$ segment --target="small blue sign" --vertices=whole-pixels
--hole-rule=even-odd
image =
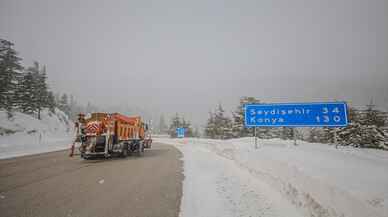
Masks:
[[[347,117],[347,105],[343,102],[332,102],[328,103],[290,103],[268,104],[245,104],[245,127],[258,127],[262,126],[273,127],[317,127],[321,126],[332,127],[340,127],[347,126],[348,122]]]
[[[185,128],[176,128],[176,133],[178,138],[184,138],[185,130]]]

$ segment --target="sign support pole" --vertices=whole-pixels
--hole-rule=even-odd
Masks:
[[[258,148],[257,139],[256,127],[254,127],[254,131],[255,143],[255,149],[257,149]]]
[[[297,141],[296,128],[294,127],[292,128],[293,130],[294,144],[296,147],[297,145]]]
[[[333,135],[334,133],[333,137],[334,135],[333,141],[335,145],[335,148],[338,149],[338,145],[337,142],[338,144],[337,137],[337,128],[334,128],[333,131]]]

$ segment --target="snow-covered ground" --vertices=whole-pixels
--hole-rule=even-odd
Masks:
[[[154,141],[173,144],[183,152],[185,181],[181,211],[181,217],[200,216],[280,216],[349,217],[388,217],[388,152],[379,150],[346,148],[337,148],[323,144],[312,144],[298,141],[298,146],[294,146],[292,141],[286,141],[278,139],[266,140],[259,140],[260,148],[254,149],[254,138],[245,138],[222,141],[218,140],[196,139],[178,139],[156,138]]]
[[[41,114],[41,120],[26,114],[15,112],[13,117],[9,120],[8,120],[6,111],[0,111],[0,159],[39,153],[64,149],[68,148],[74,137],[73,128],[74,125],[62,111],[58,110],[53,114],[44,109]]]

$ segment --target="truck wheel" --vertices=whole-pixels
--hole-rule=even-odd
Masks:
[[[125,158],[128,156],[128,145],[124,145],[122,151],[122,157]]]

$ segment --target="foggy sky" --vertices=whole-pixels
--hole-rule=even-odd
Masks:
[[[138,107],[151,111],[157,116],[161,113],[169,115],[179,111],[196,124],[204,124],[209,111],[221,102],[229,112],[237,105],[240,96],[254,96],[266,102],[289,102],[345,100],[356,106],[367,104],[371,98],[381,107],[388,108],[388,1],[384,0],[280,1],[269,0],[235,1],[179,0],[157,1],[142,0],[124,1],[60,1],[0,0],[0,37],[14,42],[25,66],[36,60],[47,66],[50,87],[56,92],[72,93],[80,103],[90,102],[101,106],[116,105],[126,105]]]

